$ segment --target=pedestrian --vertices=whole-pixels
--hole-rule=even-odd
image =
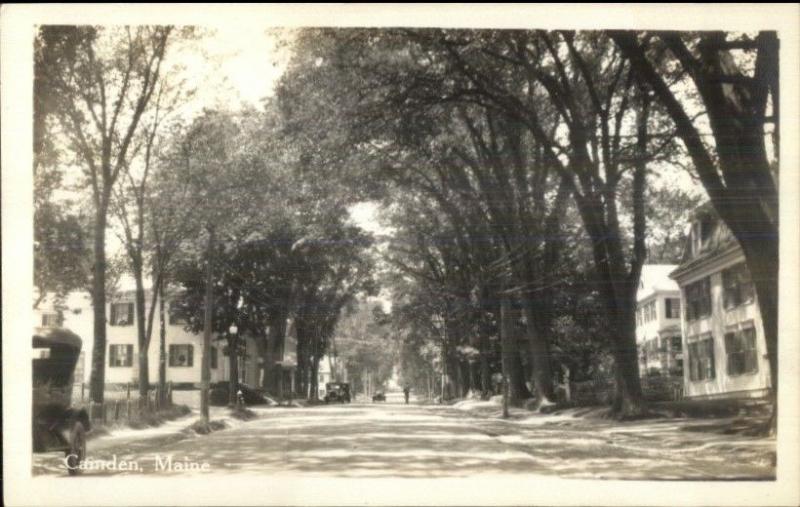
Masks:
[[[404,392],[405,404],[409,404],[410,388],[409,386],[405,386],[403,392]]]

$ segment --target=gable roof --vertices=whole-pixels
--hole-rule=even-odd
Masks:
[[[637,302],[645,299],[658,292],[667,292],[679,290],[678,284],[668,276],[678,267],[676,265],[670,264],[647,264],[642,267],[639,290],[637,292]]]

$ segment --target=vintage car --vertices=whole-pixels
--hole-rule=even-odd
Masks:
[[[384,392],[380,391],[377,391],[372,397],[372,401],[375,402],[384,402],[386,401],[386,397]]]
[[[325,403],[336,402],[345,403],[350,403],[351,400],[350,395],[350,387],[348,383],[334,382],[326,384],[325,388],[326,392],[324,399]]]
[[[33,452],[46,452],[61,451],[65,453],[67,470],[70,475],[77,475],[80,470],[79,465],[86,457],[86,434],[91,428],[89,415],[85,409],[77,408],[71,406],[74,371],[81,351],[82,341],[77,335],[68,330],[59,328],[36,328],[33,339]]]

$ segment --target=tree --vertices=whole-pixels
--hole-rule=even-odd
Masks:
[[[104,391],[106,335],[106,300],[105,287],[106,265],[105,238],[108,213],[112,198],[112,191],[121,171],[130,160],[130,148],[142,117],[148,107],[158,82],[172,26],[104,28],[87,26],[47,26],[41,27],[38,34],[41,65],[36,65],[39,98],[35,102],[48,104],[47,109],[57,120],[65,147],[72,157],[71,162],[80,168],[85,183],[91,190],[94,213],[92,292],[94,312],[94,341],[90,387],[90,396],[94,402],[102,403]]]
[[[274,209],[267,204],[265,187],[269,182],[266,162],[259,155],[261,149],[258,142],[259,116],[250,110],[236,115],[224,112],[207,110],[184,129],[175,133],[167,155],[170,177],[187,183],[186,197],[191,203],[171,203],[175,205],[184,205],[193,209],[189,226],[197,234],[183,245],[183,253],[186,257],[205,263],[204,286],[203,352],[201,358],[201,415],[206,422],[209,416],[210,346],[213,331],[215,266],[220,249],[226,254],[233,251],[249,237],[265,229],[269,214]]]
[[[380,305],[365,299],[359,299],[352,310],[344,315],[336,325],[334,336],[339,353],[336,361],[344,364],[356,392],[360,390],[356,380],[370,378],[371,386],[383,386],[392,374],[396,356],[395,342],[392,338],[392,332],[390,324]],[[364,395],[368,394],[361,385]]]
[[[134,139],[130,162],[124,165],[119,179],[113,191],[112,209],[122,229],[120,238],[126,252],[135,283],[135,293],[139,376],[138,380],[140,399],[144,408],[149,390],[149,350],[157,301],[161,293],[170,253],[162,236],[151,238],[151,233],[163,232],[164,228],[157,221],[165,215],[152,212],[171,201],[156,202],[151,198],[154,192],[152,181],[163,145],[162,123],[187,98],[184,90],[173,82],[175,77],[165,75],[160,81],[149,114],[143,115],[142,128]],[[145,307],[145,271],[148,260],[151,267],[152,288],[149,306]],[[183,224],[172,234],[179,236],[188,232],[188,214],[177,212],[183,219]],[[165,379],[159,379],[159,394],[163,396]],[[152,231],[148,226],[148,222],[153,226]],[[151,249],[152,239],[155,243]]]
[[[34,307],[38,306],[44,298],[51,294],[58,301],[71,291],[85,288],[88,283],[89,266],[87,260],[91,255],[86,231],[81,217],[69,212],[67,206],[49,201],[36,199],[34,210],[34,284],[38,292]]]
[[[742,247],[755,287],[762,316],[775,398],[778,390],[778,362],[777,358],[778,324],[779,219],[777,180],[777,158],[779,151],[780,102],[779,89],[779,43],[776,32],[762,31],[753,39],[748,36],[716,31],[697,33],[662,32],[648,33],[610,31],[611,35],[639,77],[651,87],[656,97],[664,106],[674,124],[677,136],[682,140],[714,208]],[[700,103],[711,127],[713,146],[704,141],[700,122],[687,102],[666,79],[662,58],[666,58],[658,43],[668,50],[669,58],[677,61],[688,77],[681,84],[691,84],[699,95]],[[773,161],[769,155],[765,125],[773,123]],[[736,57],[734,51],[744,52],[746,56]]]
[[[386,195],[400,187],[427,196],[453,224],[456,248],[469,250],[465,258],[481,251],[473,245],[485,243],[488,234],[502,249],[519,283],[509,284],[525,305],[531,351],[528,361],[537,365],[531,369],[541,400],[553,396],[545,333],[548,325],[546,286],[558,260],[559,235],[553,234],[568,196],[567,190],[550,195],[549,190],[559,185],[559,176],[549,172],[531,155],[530,136],[525,136],[518,122],[478,104],[456,102],[445,84],[461,78],[441,63],[442,57],[421,32],[358,30],[347,32],[309,29],[301,38],[297,61],[280,95],[295,125],[311,139],[323,138],[322,146],[349,146],[347,161],[335,160],[333,166],[353,178],[351,166],[361,167],[368,181],[390,181],[395,184]],[[316,91],[310,96],[299,92],[307,89],[312,82]],[[528,396],[523,379],[519,381],[521,395]],[[331,90],[318,101],[319,89]],[[478,216],[467,216],[465,210],[477,210]],[[326,95],[339,97],[333,102],[323,100]],[[337,148],[325,148],[316,152],[334,152]],[[332,130],[335,121],[336,136],[325,135]],[[385,61],[395,63],[387,69]]]
[[[486,181],[482,206],[495,206],[492,233],[507,240],[532,231],[531,240],[537,239],[536,227],[546,217],[530,192],[543,190],[548,198],[561,182],[564,194],[574,198],[592,253],[597,285],[612,321],[618,392],[614,408],[621,416],[636,416],[643,411],[637,368],[634,308],[640,270],[646,254],[644,194],[649,163],[670,158],[673,139],[650,136],[650,132],[663,113],[653,105],[648,87],[637,80],[613,43],[602,33],[448,30],[356,30],[336,34],[324,29],[309,31],[300,38],[303,51],[290,75],[328,89],[340,100],[318,105],[329,112],[320,121],[308,118],[318,103],[303,116],[299,105],[292,110],[313,125],[333,119],[349,128],[330,142],[345,140],[380,162],[373,165],[392,167],[418,162],[406,150],[386,147],[420,145],[437,154],[441,171],[433,173],[433,182],[453,178],[444,184],[453,191]],[[558,259],[559,241],[527,250],[511,243],[507,258],[524,260],[508,263],[515,282],[525,290],[518,296],[531,307],[526,315],[538,392],[549,396],[549,361],[544,334],[553,313],[547,310],[547,260]],[[458,162],[479,166],[460,181],[452,170],[456,156],[444,157],[435,136],[461,120],[474,150]],[[551,173],[556,185],[531,185],[518,177],[538,178]],[[553,206],[551,216],[560,218],[559,206]],[[435,108],[450,114],[424,114]],[[625,201],[619,197],[624,191],[632,196]],[[559,229],[560,221],[554,220],[554,231]],[[345,90],[359,90],[348,96]],[[525,197],[514,196],[518,189]]]
[[[319,362],[326,353],[344,309],[354,302],[358,295],[373,295],[377,289],[373,277],[373,265],[366,253],[372,242],[358,227],[344,224],[344,217],[340,215],[339,220],[328,221],[323,228],[314,227],[299,241],[293,245],[292,250],[298,257],[294,316],[298,340],[298,363],[301,376],[300,384],[309,388],[309,395],[315,399],[318,391],[318,374]]]

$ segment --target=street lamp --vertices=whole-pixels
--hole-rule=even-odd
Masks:
[[[229,354],[233,361],[236,361],[238,366],[239,357],[238,356],[238,328],[235,322],[229,326],[229,334],[231,337],[229,349]],[[238,375],[238,367],[237,370],[237,379],[232,378],[233,371],[230,372],[229,379],[229,404],[232,400],[238,407],[239,403],[239,391],[238,386],[239,382]]]

